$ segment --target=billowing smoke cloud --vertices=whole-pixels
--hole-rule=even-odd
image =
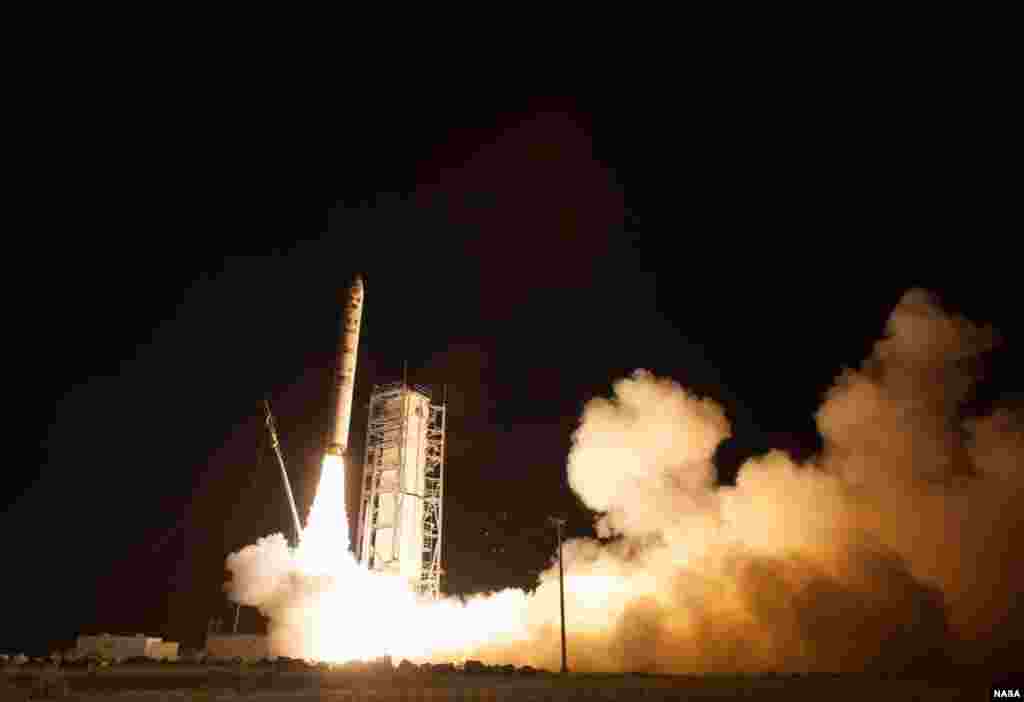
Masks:
[[[965,419],[961,410],[976,381],[977,360],[996,343],[993,331],[945,314],[926,292],[909,291],[891,315],[885,333],[861,368],[843,373],[815,417],[826,448],[804,465],[777,451],[749,460],[741,469],[734,487],[716,486],[712,455],[731,431],[723,409],[710,399],[696,397],[675,383],[641,371],[614,384],[612,398],[591,400],[585,407],[568,461],[569,482],[583,501],[602,516],[595,525],[600,538],[566,542],[566,598],[571,666],[579,670],[709,671],[911,669],[944,661],[979,662],[1020,640],[1024,618],[1014,604],[1021,575],[1024,432],[1020,416],[1008,410]],[[444,630],[424,645],[420,658],[474,657],[490,662],[559,667],[557,567],[550,569],[533,595],[507,591],[461,604],[447,602],[420,608],[413,625]],[[284,539],[244,550],[229,559],[235,597],[268,613],[282,654],[295,648],[297,609],[308,613],[308,598],[294,594],[295,582],[304,580],[289,570]]]

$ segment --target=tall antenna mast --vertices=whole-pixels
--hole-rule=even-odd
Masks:
[[[264,400],[266,412],[266,425],[270,433],[272,440],[272,444],[280,467],[285,490],[289,503],[293,519],[295,534],[295,543],[298,544],[302,533],[300,521],[290,484],[275,427],[268,399]]]

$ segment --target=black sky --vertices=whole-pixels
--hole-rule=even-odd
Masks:
[[[528,585],[553,552],[547,514],[566,513],[572,534],[588,534],[588,516],[564,483],[570,436],[584,403],[636,368],[646,368],[724,403],[736,435],[718,453],[720,478],[728,482],[744,458],[776,446],[806,458],[819,447],[812,414],[837,373],[864,358],[902,292],[917,285],[935,290],[957,310],[1001,328],[1014,349],[1020,264],[1012,254],[1009,190],[990,164],[1003,127],[954,105],[939,85],[907,92],[889,84],[824,86],[818,81],[789,86],[764,84],[751,93],[592,100],[559,98],[455,103],[359,104],[307,123],[300,114],[178,101],[171,110],[148,98],[133,116],[111,122],[103,106],[46,150],[54,166],[40,182],[36,225],[20,261],[33,280],[12,300],[27,355],[14,380],[32,384],[23,406],[37,428],[11,439],[28,451],[8,460],[4,522],[10,550],[4,601],[16,610],[2,629],[0,649],[44,651],[87,631],[147,632],[198,645],[209,617],[230,615],[221,587],[226,554],[289,525],[287,508],[262,423],[260,399],[271,398],[301,511],[309,508],[328,425],[341,293],[354,272],[366,276],[367,295],[356,391],[357,406],[365,404],[372,385],[399,379],[406,361],[411,381],[449,390],[446,552],[449,594]],[[1020,392],[1020,373],[1008,352],[993,356],[994,389]],[[365,410],[355,418],[354,441],[361,447]],[[261,626],[249,611],[242,629]]]

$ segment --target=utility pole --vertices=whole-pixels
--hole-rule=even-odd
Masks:
[[[562,530],[567,520],[561,518],[549,517],[549,519],[557,528],[559,551],[558,559],[559,565],[560,603],[561,625],[561,673],[565,675],[568,671],[567,666],[566,641],[565,612],[564,589],[564,574],[562,552],[562,545],[563,537]]]

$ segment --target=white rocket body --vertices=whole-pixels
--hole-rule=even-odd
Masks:
[[[337,366],[336,395],[337,404],[332,435],[328,447],[328,452],[341,456],[347,451],[352,412],[352,406],[364,290],[362,278],[358,275],[349,290],[345,303],[343,318],[343,325]]]

